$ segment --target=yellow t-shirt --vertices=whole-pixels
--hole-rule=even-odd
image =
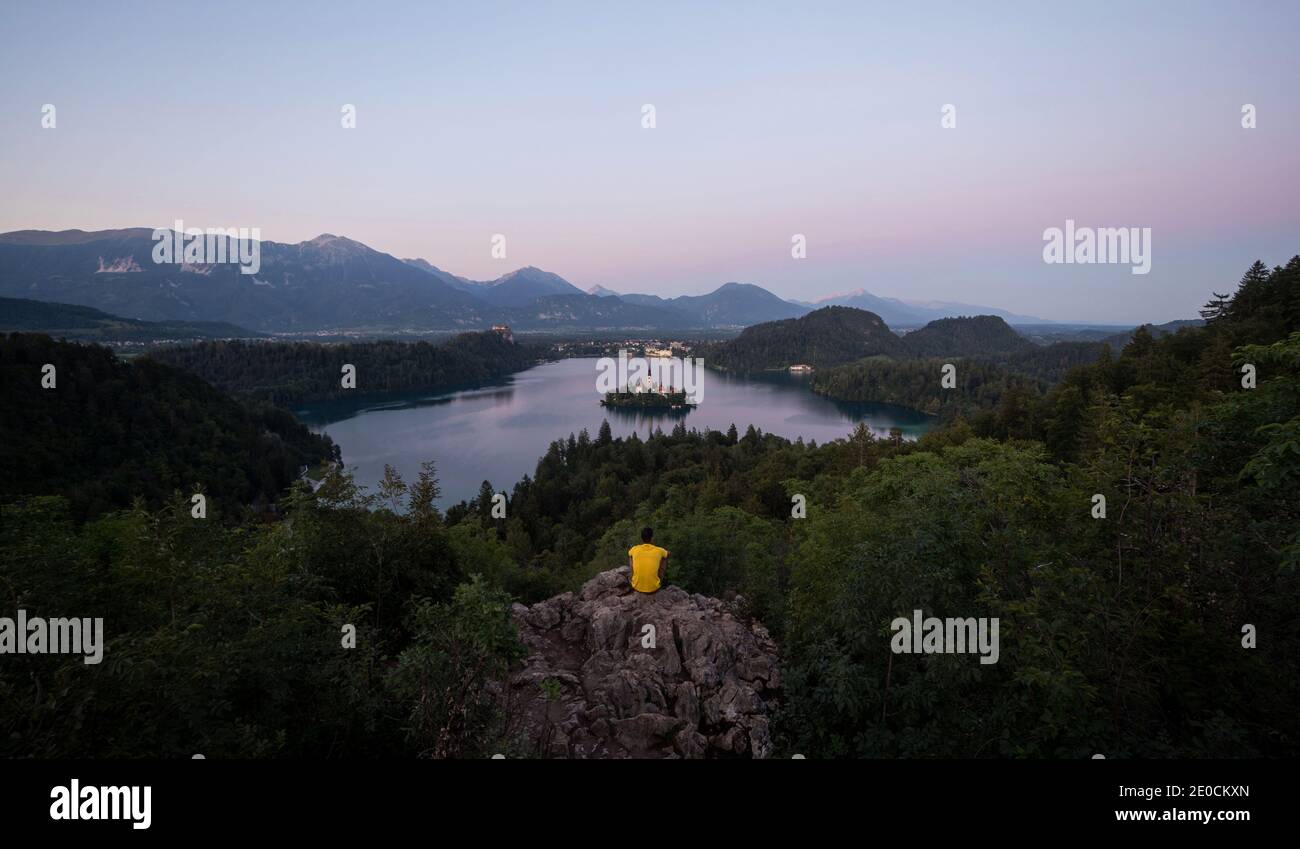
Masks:
[[[658,572],[660,561],[669,554],[665,549],[651,544],[641,544],[629,549],[628,553],[632,560],[632,566],[631,585],[635,590],[648,593],[657,591],[660,587]]]

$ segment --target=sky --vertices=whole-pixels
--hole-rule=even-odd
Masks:
[[[558,273],[575,284],[668,296],[704,293],[727,281],[757,283],[786,298],[808,300],[861,287],[882,296],[988,305],[1054,320],[1127,323],[1193,317],[1212,291],[1229,291],[1255,258],[1275,266],[1300,252],[1300,3],[630,3],[223,3],[0,2],[0,230],[143,227],[259,227],[263,239],[294,243],[325,233],[347,236],[399,257],[421,257],[452,273],[483,280],[529,264]],[[1081,227],[1137,227],[1151,230],[1151,272],[1137,276],[1124,264],[1047,264],[1043,232],[1069,219]],[[356,127],[342,127],[343,105],[355,106]],[[55,128],[41,127],[45,104],[55,106]],[[806,239],[806,257],[791,256],[794,236]],[[1242,127],[1244,104],[1255,108],[1255,127]],[[654,128],[642,126],[645,104],[654,106]],[[491,254],[497,234],[505,237],[505,257]],[[956,126],[942,126],[946,104]]]

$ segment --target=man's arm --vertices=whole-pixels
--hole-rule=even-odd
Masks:
[[[669,556],[668,550],[664,549],[664,554],[659,563],[658,572],[658,578],[661,584],[664,581],[666,564]]]

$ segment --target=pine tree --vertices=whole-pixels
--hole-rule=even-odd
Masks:
[[[1226,309],[1227,316],[1236,321],[1241,321],[1258,313],[1269,301],[1270,270],[1260,261],[1256,260],[1242,277],[1237,290]]]
[[[436,476],[436,467],[434,461],[425,461],[421,466],[417,481],[410,488],[409,510],[412,514],[419,517],[435,516],[437,499],[441,497],[440,485]]]
[[[860,421],[856,425],[851,437],[851,441],[857,448],[857,464],[860,466],[865,463],[866,453],[874,439],[873,435],[865,423]]]
[[[491,484],[488,480],[484,480],[481,484],[479,492],[474,502],[475,510],[482,519],[486,520],[490,519],[490,513],[495,492]]]
[[[1201,388],[1211,391],[1227,392],[1232,390],[1234,383],[1234,374],[1232,366],[1232,349],[1225,333],[1216,331],[1198,359],[1197,374],[1197,382]]]
[[[1300,330],[1300,255],[1292,257],[1285,267],[1275,273],[1271,289],[1281,308],[1284,328],[1288,334]]]
[[[1126,358],[1138,359],[1148,356],[1154,347],[1154,340],[1149,325],[1140,325],[1135,331],[1131,339],[1122,352],[1122,356]]]
[[[1227,317],[1229,310],[1229,295],[1213,292],[1213,298],[1205,304],[1203,308],[1199,311],[1201,316],[1207,324],[1213,324]]]

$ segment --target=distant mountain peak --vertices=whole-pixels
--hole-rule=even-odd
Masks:
[[[353,239],[347,238],[346,235],[335,235],[332,233],[322,233],[314,239],[310,239],[302,244],[311,244],[312,247],[367,247]]]
[[[484,284],[481,296],[492,304],[501,307],[524,307],[536,298],[556,295],[578,295],[586,297],[584,292],[557,274],[529,265],[511,271],[494,280]]]
[[[498,278],[495,282],[500,283],[520,278],[529,279],[541,279],[561,281],[567,285],[571,285],[556,273],[549,272],[532,265],[528,265],[514,270],[505,274]]]
[[[1015,314],[995,307],[939,301],[914,301],[876,295],[861,287],[845,293],[826,296],[816,301],[815,306],[837,305],[869,310],[879,315],[891,326],[917,327],[939,318],[979,315],[997,315],[1007,320],[1028,323],[1041,323],[1042,319]]]
[[[377,252],[364,244],[348,238],[324,233],[312,239],[301,243],[296,246],[302,255],[322,259],[328,263],[337,263],[346,261],[353,258]]]
[[[868,294],[864,288],[859,287],[854,289],[843,292],[831,294],[815,300],[813,303],[820,304],[827,303],[839,299],[856,298]]]

